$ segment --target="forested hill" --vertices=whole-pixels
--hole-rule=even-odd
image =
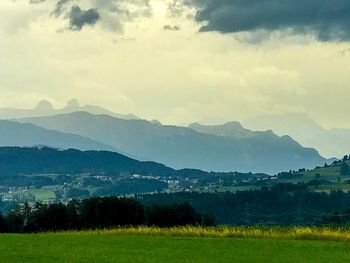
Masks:
[[[69,174],[84,173],[118,173],[123,172],[136,173],[146,175],[152,175],[165,176],[173,174],[174,170],[164,165],[153,162],[142,162],[135,160],[114,152],[102,151],[81,151],[73,149],[65,150],[59,150],[46,147],[40,148],[1,147],[0,148],[0,175],[19,174],[48,174],[52,173],[56,174],[65,173]]]

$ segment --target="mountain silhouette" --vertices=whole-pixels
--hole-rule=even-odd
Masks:
[[[258,136],[221,136],[196,131],[190,128],[165,125],[149,122],[145,120],[128,120],[117,118],[107,115],[95,115],[85,112],[75,112],[71,113],[44,117],[26,118],[18,121],[31,123],[45,128],[79,135],[90,138],[120,150],[125,154],[141,160],[152,160],[177,169],[186,168],[194,168],[209,171],[231,171],[275,173],[292,169],[307,168],[312,168],[317,165],[324,164],[327,160],[318,154],[316,150],[303,147],[291,138],[287,136],[279,137],[271,132],[262,133]]]
[[[304,114],[285,114],[283,115],[273,115],[261,116],[245,121],[244,125],[250,129],[263,131],[264,130],[270,129],[280,136],[287,135],[291,136],[304,146],[315,148],[324,156],[329,158],[334,157],[341,158],[345,155],[349,154],[350,150],[350,129],[325,129],[308,116]]]
[[[126,119],[138,119],[138,117],[132,114],[120,114],[110,111],[98,106],[92,105],[87,105],[81,106],[77,99],[70,99],[65,107],[58,109],[54,109],[53,105],[49,101],[45,100],[40,101],[35,108],[31,109],[26,109],[4,108],[0,109],[0,119],[4,120],[8,120],[22,118],[31,117],[50,116],[60,114],[71,113],[77,111],[84,111],[89,112],[93,114],[105,114],[119,118]]]
[[[47,146],[56,148],[61,149],[66,149],[73,148],[83,150],[103,150],[116,151],[116,149],[112,147],[107,145],[82,136],[74,134],[69,134],[61,132],[50,130],[45,129],[32,124],[26,123],[20,123],[12,121],[8,121],[0,121],[0,146],[25,146],[29,147],[34,146]]]

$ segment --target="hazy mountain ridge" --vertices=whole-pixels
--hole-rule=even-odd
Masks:
[[[239,138],[201,133],[189,128],[156,124],[143,120],[125,120],[106,115],[95,115],[84,112],[76,112],[45,117],[20,119],[21,122],[29,122],[48,129],[58,130],[64,132],[78,134],[112,146],[138,159],[155,161],[177,169],[184,168],[194,168],[209,171],[233,171],[274,173],[291,169],[297,169],[301,167],[310,168],[323,163],[327,161],[318,154],[316,150],[302,147],[289,137],[278,137],[271,132],[263,133],[258,136],[244,136]]]
[[[256,134],[250,130],[246,129],[238,122],[229,122],[222,125],[203,125],[199,123],[193,123],[188,126],[188,128],[190,128],[198,132],[220,136],[224,136],[238,138],[247,138],[255,136]]]
[[[87,105],[81,106],[76,98],[69,101],[65,107],[59,109],[55,109],[51,103],[45,100],[40,101],[35,108],[31,109],[0,108],[0,119],[6,120],[10,119],[14,119],[30,117],[51,116],[53,115],[70,113],[78,111],[84,111],[89,112],[93,114],[105,114],[119,118],[126,119],[139,119],[138,117],[132,114],[120,114],[110,111],[98,106],[92,105]]]
[[[243,122],[243,125],[249,129],[262,131],[265,130],[270,129],[280,136],[285,135],[289,135],[291,136],[305,147],[310,147],[315,148],[323,155],[329,158],[334,157],[340,158],[349,153],[350,145],[350,130],[346,129],[326,129],[324,128],[306,115],[302,114],[286,114],[284,115],[274,115],[260,116]]]
[[[70,134],[52,130],[50,130],[28,123],[20,123],[12,121],[0,121],[0,146],[25,146],[29,147],[39,145],[52,147],[62,149],[66,149],[73,148],[81,150],[103,150],[116,151],[116,149],[110,146],[82,136],[74,134]]]
[[[198,132],[203,133],[210,134],[218,136],[230,137],[239,139],[246,138],[251,138],[255,137],[265,139],[272,139],[279,140],[281,139],[286,141],[288,140],[292,143],[299,144],[288,135],[279,136],[275,134],[272,130],[260,131],[254,131],[244,128],[240,122],[230,122],[220,125],[203,125],[199,123],[194,123],[189,125],[188,127]]]

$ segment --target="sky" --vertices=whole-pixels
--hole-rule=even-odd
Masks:
[[[248,119],[258,115],[294,113],[306,113],[325,127],[350,128],[349,116],[350,108],[350,1],[345,0],[173,0],[0,0],[0,107],[32,108],[40,99],[47,99],[60,108],[71,98],[78,98],[82,104],[96,104],[118,113],[133,113],[145,119],[157,119],[166,124],[184,125],[197,121],[209,124]]]

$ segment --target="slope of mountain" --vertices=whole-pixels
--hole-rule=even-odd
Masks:
[[[154,174],[166,176],[172,174],[174,170],[158,163],[150,162],[142,162],[135,160],[114,152],[102,151],[81,151],[74,149],[62,150],[58,150],[46,147],[40,148],[1,147],[0,148],[0,174],[6,175],[7,174],[56,174],[63,173],[67,174],[86,173],[114,173],[127,172],[143,174]]]
[[[348,160],[335,160],[332,164],[308,170],[303,170],[291,172],[284,172],[279,174],[277,182],[284,183],[293,183],[304,182],[306,183],[311,182],[314,187],[315,183],[324,185],[321,189],[325,191],[328,190],[335,190],[339,189],[348,191],[349,187],[350,171],[348,167],[346,172],[342,174],[342,166],[346,163],[349,168],[350,164],[349,158]],[[321,190],[320,188],[315,190]]]
[[[139,119],[136,115],[132,114],[118,114],[95,105],[87,105],[81,106],[78,101],[79,100],[73,99],[69,100],[66,107],[56,111],[54,114],[70,113],[78,111],[83,111],[88,112],[94,114],[104,114],[123,119]]]
[[[68,114],[64,114],[53,116],[21,119],[20,122],[29,122],[45,128],[81,135],[112,146],[138,159],[156,161],[174,168],[195,168],[210,171],[233,171],[274,173],[291,169],[297,169],[301,167],[310,168],[323,163],[327,161],[313,149],[303,148],[289,137],[277,137],[271,132],[258,136],[237,138],[200,133],[189,128],[156,124],[143,120],[127,120],[115,118],[107,115],[95,115],[85,112],[75,112]]]
[[[52,116],[52,115],[69,113],[77,111],[84,111],[89,112],[93,114],[105,114],[119,118],[126,119],[138,119],[138,117],[132,114],[128,114],[124,115],[115,113],[98,106],[93,105],[89,105],[81,106],[76,99],[71,99],[73,100],[68,101],[67,105],[63,108],[59,109],[54,109],[51,103],[45,100],[40,101],[34,109],[22,109],[4,108],[0,109],[0,119],[13,119],[31,117],[48,116]]]
[[[315,148],[323,155],[329,158],[334,157],[340,158],[349,153],[350,151],[350,130],[342,129],[326,129],[322,127],[306,115],[302,114],[285,114],[287,115],[266,116],[262,116],[251,119],[244,122],[244,126],[250,129],[264,131],[262,130],[270,129],[280,136],[285,135],[289,135],[291,136],[304,146]]]
[[[222,125],[202,125],[198,123],[194,123],[189,125],[188,127],[198,132],[215,135],[219,136],[223,136],[237,138],[248,138],[256,136],[262,136],[265,134],[269,134],[273,133],[271,131],[261,132],[254,132],[250,130],[245,128],[238,122],[229,122]]]
[[[79,135],[62,133],[57,131],[49,130],[36,126],[32,124],[24,124],[16,122],[10,121],[0,121],[0,146],[28,146],[41,145],[53,147],[63,149],[73,148],[83,150],[106,150],[115,151],[115,148],[107,145]]]

